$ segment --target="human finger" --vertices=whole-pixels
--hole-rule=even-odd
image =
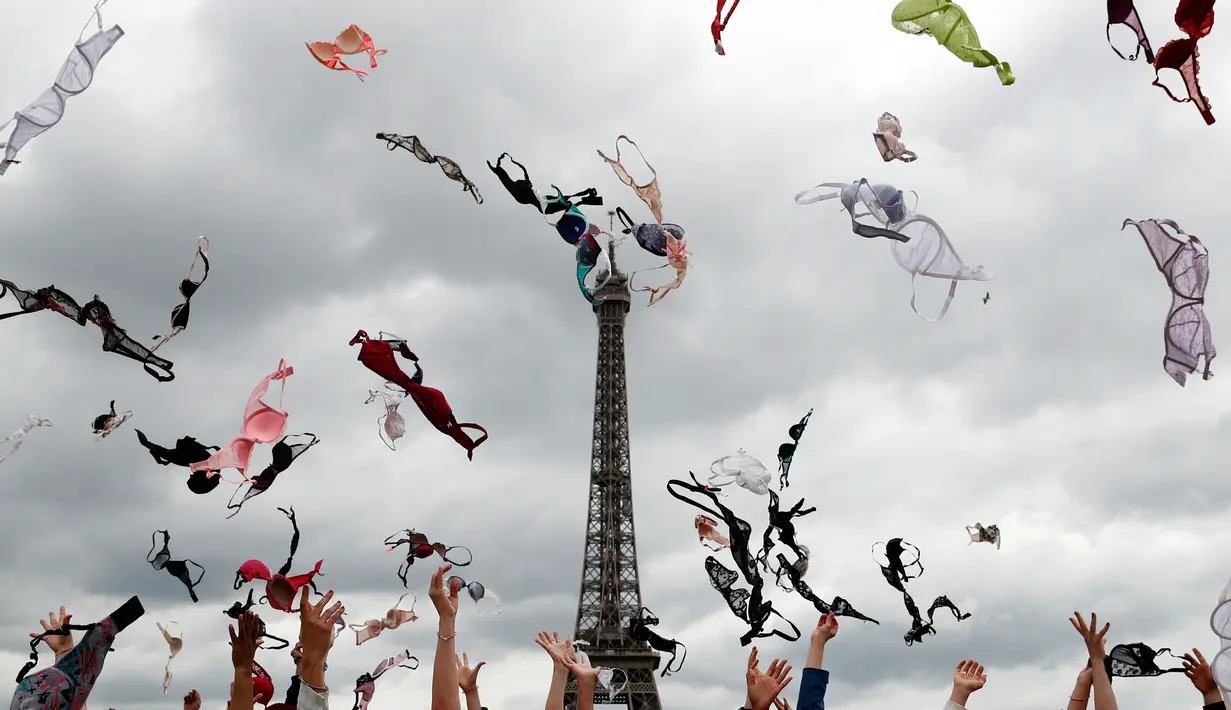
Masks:
[[[334,590],[328,590],[324,596],[313,606],[313,611],[318,617],[333,598]]]
[[[1208,665],[1207,661],[1202,654],[1199,649],[1195,648],[1194,647],[1193,652],[1201,665]]]

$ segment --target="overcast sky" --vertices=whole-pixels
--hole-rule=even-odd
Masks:
[[[89,706],[128,710],[175,707],[192,687],[221,709],[230,677],[226,624],[234,570],[249,557],[280,565],[291,531],[276,507],[294,505],[303,534],[295,572],[325,559],[322,587],[336,589],[354,623],[382,615],[403,591],[383,538],[406,526],[475,552],[466,574],[501,594],[503,615],[481,618],[464,602],[457,647],[488,663],[480,678],[490,708],[537,708],[546,694],[551,664],[532,641],[538,630],[573,631],[587,498],[596,339],[595,316],[575,288],[572,253],[532,209],[515,203],[484,164],[509,150],[541,187],[596,188],[611,206],[648,221],[649,211],[596,154],[627,132],[658,171],[667,219],[685,226],[694,265],[682,287],[648,310],[637,293],[626,333],[634,489],[643,600],[690,650],[682,673],[658,682],[665,706],[685,710],[737,707],[744,698],[742,628],[706,579],[689,508],[669,496],[664,484],[741,447],[771,465],[788,426],[814,407],[783,504],[802,496],[819,511],[797,523],[813,558],[807,581],[822,596],[842,595],[881,626],[846,621],[826,656],[833,707],[941,706],[957,660],[979,658],[991,677],[971,706],[1015,710],[1063,706],[1086,651],[1066,619],[1075,608],[1112,621],[1111,641],[1217,651],[1207,619],[1226,577],[1230,374],[1178,388],[1161,367],[1169,291],[1129,219],[1170,218],[1209,245],[1213,275],[1206,305],[1216,344],[1231,333],[1221,204],[1230,160],[1231,48],[1221,25],[1201,45],[1201,82],[1222,122],[1206,127],[1194,107],[1170,102],[1145,64],[1121,61],[1106,44],[1102,3],[965,1],[985,47],[1013,66],[1015,86],[962,63],[932,41],[893,30],[889,2],[744,1],[727,27],[724,58],[711,49],[711,2],[269,2],[115,0],[103,14],[126,33],[58,125],[29,144],[0,182],[0,276],[31,289],[53,283],[83,303],[98,293],[134,338],[164,333],[199,234],[212,239],[211,275],[194,300],[191,327],[161,352],[175,362],[176,381],[160,385],[129,360],[100,351],[100,333],[46,313],[0,322],[8,348],[0,390],[0,436],[30,413],[54,419],[0,468],[2,596],[0,678],[16,673],[41,615],[65,603],[81,623],[97,620],[136,593],[147,615],[121,636]],[[224,520],[227,484],[205,497],[189,493],[183,469],[157,466],[135,440],[134,427],[166,447],[185,434],[221,447],[235,435],[249,391],[284,358],[296,369],[284,391],[290,433],[315,432],[323,441],[233,520]],[[818,183],[863,178],[919,192],[919,209],[943,225],[961,257],[996,274],[989,284],[962,283],[947,318],[931,325],[910,312],[911,283],[884,241],[857,238],[835,202],[797,208],[791,196]],[[346,344],[358,328],[404,335],[461,420],[481,422],[492,434],[473,460],[406,404],[407,435],[395,453],[382,446],[366,389],[380,385]],[[91,8],[84,0],[10,0],[0,114],[21,109],[50,84]],[[427,706],[434,628],[424,563],[409,576],[425,618],[358,648],[339,640],[327,675],[337,709],[349,706],[354,677],[405,647],[425,661],[419,672],[395,671],[380,682],[372,710]],[[943,592],[973,615],[906,649],[907,613],[869,555],[872,544],[898,536],[919,546],[927,573],[909,588],[921,606]],[[328,39],[353,22],[389,51],[365,83],[318,65],[301,43]],[[1123,707],[1197,708],[1201,699],[1181,675],[1116,682]],[[170,529],[173,552],[208,568],[196,606],[178,582],[144,562],[154,529]],[[481,207],[437,169],[373,139],[379,131],[418,135],[428,150],[456,161],[487,199]],[[882,164],[869,134],[882,111],[895,112],[918,162]],[[167,648],[153,623],[175,620],[186,630],[170,694],[159,694]],[[1154,47],[1178,36],[1171,2],[1138,0]],[[136,413],[123,431],[96,443],[88,425],[112,400]],[[807,635],[817,613],[796,594],[772,598]],[[999,523],[1004,547],[967,546],[963,525]],[[766,500],[735,489],[727,500],[760,531]],[[285,651],[261,654],[281,697],[293,668]],[[616,255],[625,272],[662,263],[629,240]],[[920,281],[921,310],[936,312],[948,283]],[[759,644],[802,667],[805,642]],[[272,632],[293,638],[297,620],[266,609]]]

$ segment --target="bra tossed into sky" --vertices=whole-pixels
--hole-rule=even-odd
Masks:
[[[898,264],[912,275],[912,295],[910,303],[912,310],[924,320],[937,323],[947,312],[955,296],[958,280],[988,281],[993,276],[981,266],[967,266],[959,256],[943,229],[935,220],[906,206],[903,192],[890,185],[870,184],[865,178],[852,183],[823,183],[795,195],[796,203],[802,205],[838,198],[851,217],[853,232],[866,238],[883,237],[890,239],[892,253]],[[938,315],[932,320],[917,311],[914,279],[919,276],[951,280],[950,289]],[[883,228],[861,223],[856,220],[865,216],[872,216]],[[814,194],[821,188],[840,188],[837,192]],[[868,212],[855,212],[861,204]]]
[[[118,24],[104,31],[100,9],[108,0],[98,0],[90,19],[97,19],[97,31],[88,38],[82,40],[88,21],[51,87],[47,89],[22,110],[16,112],[10,120],[0,126],[0,132],[10,124],[14,124],[8,139],[0,143],[5,152],[0,164],[0,175],[4,175],[9,165],[21,163],[14,158],[29,141],[45,132],[63,119],[68,99],[84,92],[92,83],[97,65],[125,34]]]
[[[294,374],[294,369],[281,360],[276,370],[262,379],[250,394],[241,423],[240,434],[228,445],[205,460],[189,464],[191,471],[215,471],[232,467],[245,474],[254,446],[258,444],[272,443],[282,437],[285,432],[288,414],[281,408],[281,394],[285,388],[285,379]],[[271,407],[262,400],[274,379],[282,382],[278,408]]]

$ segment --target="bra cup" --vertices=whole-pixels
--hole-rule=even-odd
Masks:
[[[333,45],[327,42],[312,42],[306,43],[309,50],[318,61],[324,63],[334,58],[335,53]]]
[[[208,494],[218,487],[222,481],[222,477],[218,475],[209,476],[207,471],[197,471],[191,473],[186,482],[187,486],[192,493],[199,495]]]
[[[658,256],[666,256],[666,225],[660,226],[655,223],[644,223],[636,226],[635,237],[639,244],[647,251]],[[676,235],[678,240],[683,235]]]
[[[351,26],[339,33],[335,40],[335,44],[338,50],[343,54],[355,54],[363,51],[364,38],[355,25]]]
[[[395,441],[405,435],[406,429],[405,422],[401,414],[394,408],[390,408],[384,426],[385,432],[390,439]]]
[[[245,436],[254,440],[259,443],[267,443],[280,438],[285,432],[287,418],[286,414],[267,406],[263,406],[245,422],[244,431]],[[249,455],[253,445],[250,442],[247,446]]]
[[[273,446],[271,454],[272,458],[272,465],[275,470],[279,472],[286,470],[292,462],[293,458],[293,453],[290,446],[280,440],[278,443]]]
[[[246,562],[239,568],[239,572],[245,582],[250,582],[254,579],[269,579],[271,575],[269,569],[263,562],[254,559]]]
[[[267,592],[271,605],[275,608],[284,610],[292,607],[296,591],[288,580],[283,576],[279,575],[270,581],[267,588]]]
[[[891,246],[895,259],[902,268],[912,273],[918,274],[924,272],[940,256],[943,249],[938,233],[934,229],[930,229],[924,224],[915,222],[899,226],[899,231],[910,238],[909,242],[892,242]]]
[[[571,212],[565,212],[555,225],[558,233],[568,244],[575,245],[583,237],[587,229],[587,221],[585,217],[577,213]]]

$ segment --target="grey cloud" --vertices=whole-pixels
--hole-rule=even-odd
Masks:
[[[802,495],[821,509],[800,528],[815,557],[808,581],[826,599],[840,593],[883,625],[847,624],[827,655],[833,702],[857,708],[903,694],[940,704],[955,661],[973,655],[996,670],[984,696],[1007,710],[1066,694],[1083,652],[1065,620],[1072,607],[1107,613],[1115,640],[1214,649],[1205,620],[1224,577],[1217,565],[1221,445],[1220,379],[1176,389],[1159,367],[1167,287],[1123,217],[1172,217],[1194,235],[1213,236],[1224,147],[1188,106],[1173,106],[1150,82],[1148,67],[1119,62],[1103,42],[1101,7],[968,8],[988,47],[1013,64],[1020,81],[1011,89],[949,56],[931,40],[893,32],[882,8],[745,3],[730,30],[728,58],[710,55],[706,10],[638,3],[598,7],[549,4],[398,6],[367,1],[345,7],[220,3],[182,10],[183,42],[151,8],[107,7],[129,33],[61,124],[33,142],[4,180],[3,276],[29,288],[54,283],[84,302],[98,292],[134,338],[164,332],[198,233],[213,238],[213,272],[195,299],[191,327],[166,349],[179,377],[166,386],[99,347],[100,334],[46,313],[4,321],[10,377],[0,379],[0,422],[14,427],[28,411],[55,419],[0,469],[6,538],[0,558],[15,580],[4,598],[5,673],[20,667],[31,623],[62,600],[86,622],[139,593],[148,618],[124,635],[90,704],[139,709],[173,703],[192,686],[220,704],[228,681],[224,608],[237,598],[232,571],[249,556],[280,565],[290,530],[275,506],[295,505],[304,532],[293,573],[324,557],[322,588],[336,588],[354,623],[379,613],[402,592],[384,537],[407,525],[475,551],[475,564],[458,572],[499,592],[505,613],[485,619],[462,607],[463,650],[490,661],[483,699],[490,708],[541,703],[549,673],[531,638],[541,628],[570,632],[575,619],[593,402],[595,325],[573,282],[573,256],[535,212],[509,199],[484,163],[509,150],[540,186],[591,187],[642,220],[648,213],[593,152],[627,131],[659,172],[669,219],[685,226],[695,263],[683,287],[649,310],[637,295],[626,334],[642,599],[690,650],[683,673],[658,681],[667,705],[696,708],[741,702],[741,628],[704,577],[690,515],[662,486],[741,445],[770,464],[787,426],[816,406],[784,503]],[[186,434],[222,446],[235,435],[247,393],[283,356],[298,369],[286,391],[290,432],[313,431],[323,442],[234,520],[222,521],[227,485],[205,498],[185,493],[182,470],[157,466],[134,441],[133,427],[165,445]],[[964,258],[997,274],[989,284],[962,283],[946,320],[928,325],[909,312],[910,282],[882,242],[857,239],[833,204],[796,208],[790,196],[816,183],[864,177],[915,190]],[[472,462],[405,402],[409,434],[393,454],[374,439],[378,406],[361,404],[376,381],[345,344],[359,327],[410,337],[431,385],[445,391],[458,415],[492,430]],[[374,703],[426,703],[433,639],[426,559],[410,571],[423,619],[387,640],[334,652],[329,671],[335,706],[349,702],[349,680],[405,646],[425,665],[383,683]],[[872,542],[901,534],[924,549],[927,574],[910,588],[920,604],[947,593],[973,618],[938,621],[938,635],[905,649],[906,612],[866,554]],[[389,51],[366,83],[320,68],[299,42],[326,39],[356,21]],[[173,553],[207,566],[200,604],[189,605],[182,585],[144,562],[150,531],[169,528]],[[430,151],[455,159],[486,198],[480,207],[437,170],[375,140],[377,130],[418,134]],[[14,51],[51,74],[67,49],[44,18],[19,11]],[[882,110],[899,114],[920,160],[908,166],[877,162],[868,133]],[[1157,431],[1118,440],[1100,430],[1084,440],[1071,432],[1107,406],[1130,408]],[[157,696],[165,650],[151,622],[173,617],[184,625],[190,641],[167,699]],[[1168,679],[1116,684],[1125,708],[1194,691]],[[89,442],[88,423],[113,398],[138,415],[108,441]],[[966,548],[961,527],[978,519],[1005,527],[1005,549]],[[774,592],[775,604],[807,634],[816,612],[796,597]],[[1218,343],[1221,251],[1209,238],[1215,266],[1207,308]],[[660,264],[628,240],[616,259],[625,272]],[[1226,70],[1214,41],[1201,58],[1210,95]],[[734,490],[729,502],[759,528],[764,501]],[[785,655],[802,665],[803,643],[759,642],[762,656]],[[921,311],[934,313],[947,285],[920,282]],[[281,651],[267,662],[281,694],[292,667]],[[1171,36],[1170,17],[1154,8],[1145,19],[1153,37]],[[265,611],[277,634],[293,637],[295,619]]]

